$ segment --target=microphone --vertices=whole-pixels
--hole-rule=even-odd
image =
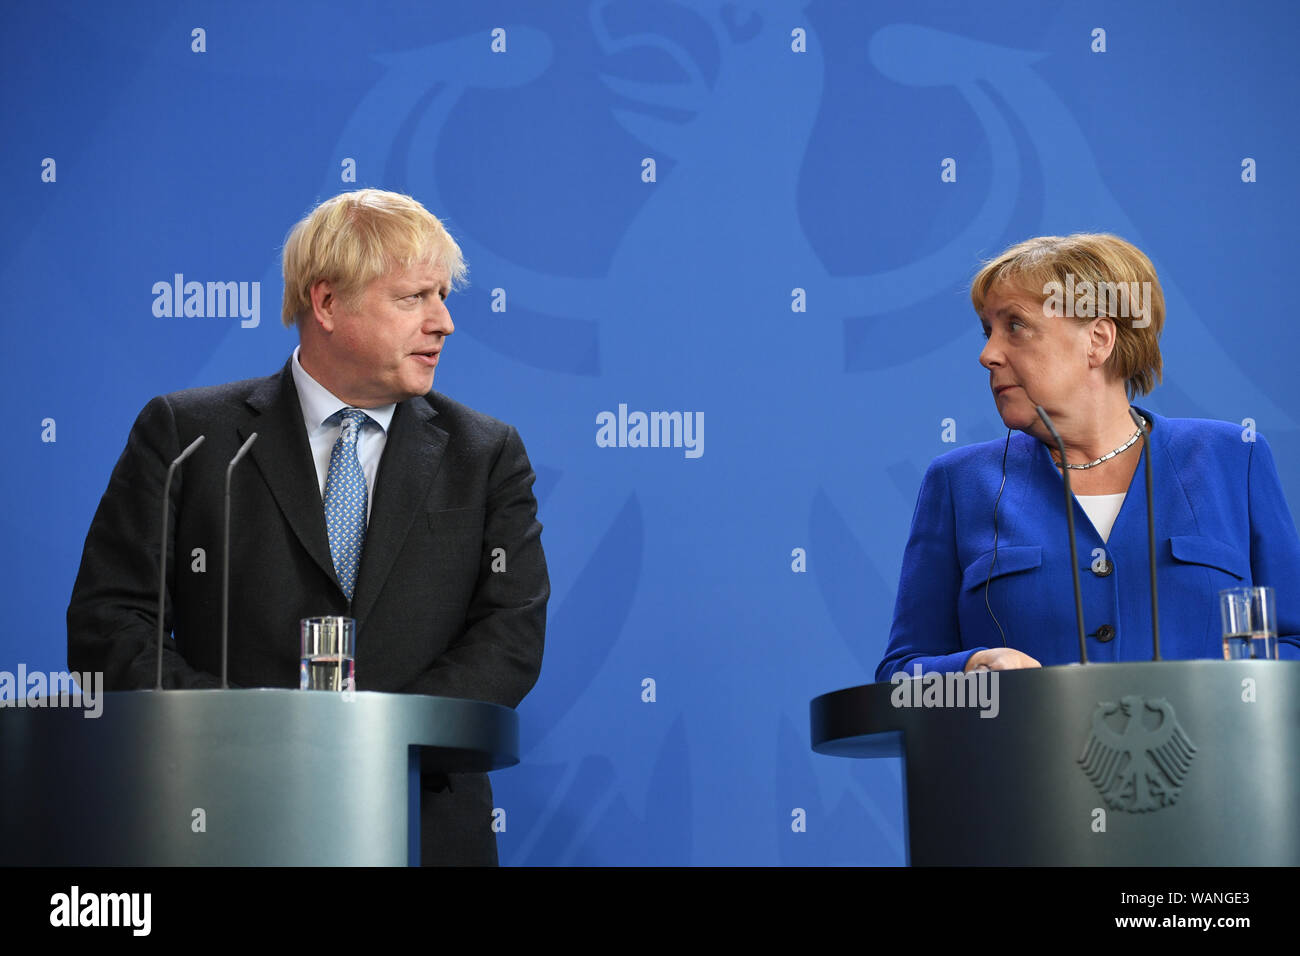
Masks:
[[[1145,485],[1148,531],[1149,570],[1151,596],[1152,618],[1153,661],[1161,661],[1159,630],[1155,538],[1151,460],[1151,448],[1149,438],[1149,429],[1144,419],[1130,406],[1129,413],[1142,434],[1145,445]]]
[[[166,474],[162,504],[158,609],[157,614],[158,630],[156,664],[156,690],[162,690],[162,669],[166,588],[166,561],[168,546],[168,531],[170,490],[174,474],[178,466],[196,450],[205,441],[205,436],[200,435],[183,450],[170,464]]]
[[[222,676],[221,685],[222,689],[228,689],[228,625],[230,548],[229,544],[231,507],[231,477],[233,470],[246,454],[258,436],[257,432],[252,432],[230,461],[226,470],[225,485],[222,595],[222,622],[221,626],[222,644]]]
[[[1081,664],[1087,664],[1085,631],[1077,553],[1077,543],[1073,513],[1074,502],[1069,475],[1069,470],[1066,466],[1066,455],[1064,443],[1043,406],[1035,405],[1035,409],[1040,419],[1055,441],[1061,457],[1061,470],[1064,488],[1072,575],[1077,622],[1078,638]]]

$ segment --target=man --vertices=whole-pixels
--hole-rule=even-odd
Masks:
[[[437,219],[410,197],[369,189],[333,197],[295,226],[284,247],[284,322],[298,327],[300,345],[281,372],[268,378],[178,392],[153,399],[138,417],[91,526],[68,613],[69,663],[74,670],[103,671],[108,689],[151,688],[155,678],[160,505],[166,466],[199,434],[207,440],[178,471],[173,487],[168,562],[164,687],[213,687],[219,685],[223,509],[225,465],[252,431],[259,436],[233,478],[230,560],[229,677],[238,686],[297,687],[299,662],[298,621],[308,616],[349,615],[358,620],[357,689],[463,697],[515,707],[535,682],[540,668],[549,586],[532,488],[535,476],[516,430],[430,390],[443,347],[454,327],[444,300],[466,271],[459,248]],[[490,786],[482,774],[425,780],[421,818],[423,863],[496,864]]]

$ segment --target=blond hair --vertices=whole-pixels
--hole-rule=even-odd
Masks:
[[[367,284],[395,269],[405,269],[417,264],[438,263],[446,268],[453,288],[462,283],[467,271],[460,248],[440,221],[416,200],[407,195],[375,189],[363,189],[338,195],[322,202],[290,230],[283,251],[284,294],[281,321],[290,327],[311,310],[311,289],[318,280],[328,280],[343,301],[354,307]]]
[[[993,287],[1004,281],[1026,293],[1049,300],[1049,289],[1079,288],[1119,290],[1123,295],[1103,295],[1098,291],[1090,311],[1074,317],[1083,324],[1101,315],[1115,320],[1116,342],[1105,368],[1111,376],[1123,381],[1130,399],[1150,392],[1162,376],[1162,361],[1158,340],[1164,325],[1165,303],[1155,269],[1149,258],[1133,245],[1115,235],[1079,233],[1068,236],[1041,236],[1014,245],[984,265],[972,282],[970,293],[975,312],[982,315],[986,298]],[[1127,321],[1120,303],[1127,305],[1129,287],[1147,294],[1148,307],[1140,322]]]

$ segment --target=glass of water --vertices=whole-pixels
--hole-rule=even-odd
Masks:
[[[1277,659],[1278,655],[1275,593],[1273,588],[1260,586],[1228,589],[1220,592],[1224,658],[1229,660],[1238,659]]]
[[[301,643],[300,688],[307,690],[352,691],[355,687],[356,622],[354,618],[339,616],[304,618],[300,623]]]

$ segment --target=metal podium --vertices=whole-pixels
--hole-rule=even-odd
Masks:
[[[949,686],[877,683],[826,694],[811,701],[811,744],[818,753],[854,757],[903,757],[909,862],[914,865],[1205,865],[1300,866],[1300,662],[1199,660],[1060,666],[998,673],[996,684],[986,685],[983,711],[997,716],[981,717],[980,693],[969,676],[964,701],[953,677]]]
[[[119,692],[105,694],[98,719],[77,708],[4,707],[0,713],[0,865],[418,865],[419,771],[484,772],[517,764],[518,718],[512,709],[475,701],[414,695],[258,689]]]

